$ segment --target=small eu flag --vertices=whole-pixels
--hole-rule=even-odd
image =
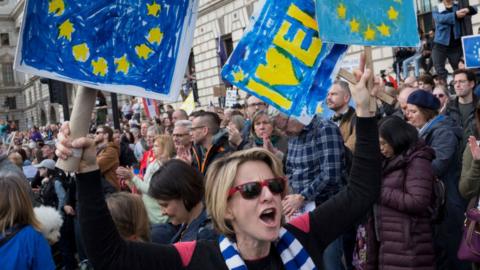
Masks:
[[[473,35],[471,36],[466,36],[462,37],[462,40],[465,60],[465,64],[467,68],[480,68],[480,35]]]
[[[414,47],[419,44],[419,35],[417,29],[416,15],[413,0],[372,0],[368,1],[362,0],[316,0],[316,17],[320,26],[326,26],[319,28],[320,36],[325,42],[330,42],[342,44],[360,45],[367,46],[397,46]]]

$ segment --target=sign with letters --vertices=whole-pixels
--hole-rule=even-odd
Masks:
[[[264,7],[255,14],[249,27],[222,70],[222,76],[237,87],[254,95],[286,114],[293,116],[303,123],[308,124],[316,113],[319,103],[323,101],[332,83],[332,75],[337,67],[337,63],[347,49],[346,45],[329,44],[323,43],[318,34],[318,27],[315,18],[315,4],[313,0],[266,0],[261,3]]]

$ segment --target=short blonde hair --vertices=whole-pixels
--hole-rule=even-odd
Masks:
[[[106,199],[107,205],[117,229],[122,237],[127,240],[134,235],[144,242],[150,242],[150,229],[148,215],[141,197],[137,195],[124,192],[110,194]]]
[[[29,186],[26,180],[16,173],[9,171],[5,171],[0,173],[0,234],[5,234],[6,230],[16,225],[30,225],[39,231],[41,226],[34,214],[30,193],[29,195]]]
[[[275,177],[284,177],[282,162],[272,153],[262,148],[251,148],[251,149],[235,152],[231,155],[220,159],[211,164],[207,171],[206,178],[206,188],[205,199],[207,210],[213,221],[214,226],[217,231],[229,237],[233,237],[235,233],[229,221],[224,217],[227,209],[227,205],[229,189],[234,186],[239,166],[248,161],[260,161],[265,163],[272,171]],[[287,194],[287,189],[285,189],[282,198]]]
[[[169,159],[174,157],[176,153],[174,143],[172,137],[169,135],[160,135],[156,137],[154,142],[159,144],[161,147],[163,151],[162,155],[169,158]]]

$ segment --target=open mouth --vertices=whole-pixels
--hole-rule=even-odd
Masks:
[[[260,218],[266,225],[271,226],[276,224],[276,218],[277,212],[275,208],[270,208],[263,210],[260,216]]]

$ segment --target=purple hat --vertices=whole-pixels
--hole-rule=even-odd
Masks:
[[[433,110],[438,110],[440,107],[440,101],[431,93],[424,90],[417,90],[410,94],[407,100],[407,104],[411,104],[420,107]]]

